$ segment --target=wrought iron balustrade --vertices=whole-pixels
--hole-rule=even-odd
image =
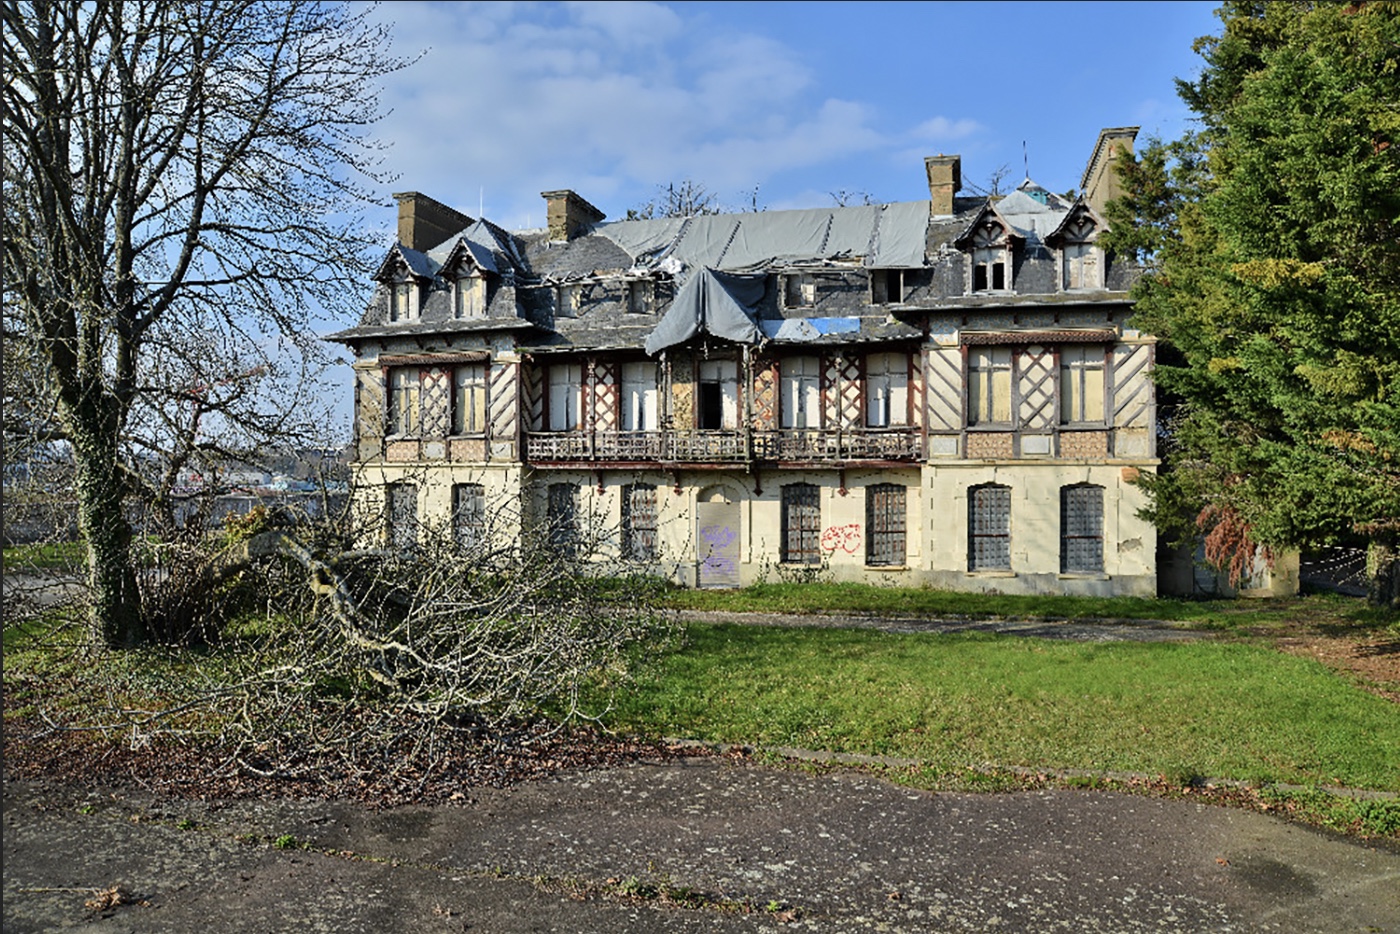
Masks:
[[[532,432],[526,435],[526,459],[530,461],[714,463],[743,463],[751,460],[768,461],[915,460],[919,458],[919,434],[914,428],[889,429],[789,429],[746,432],[739,430],[678,430],[635,432],[598,431]]]

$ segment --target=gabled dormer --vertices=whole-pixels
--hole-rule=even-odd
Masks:
[[[434,262],[425,254],[397,243],[390,251],[373,277],[384,286],[389,296],[387,322],[393,323],[419,320],[425,291],[430,287],[434,277]]]
[[[1081,198],[1075,202],[1055,230],[1046,237],[1046,244],[1055,250],[1059,287],[1061,291],[1098,290],[1105,288],[1105,273],[1106,261],[1102,249],[1097,243],[1100,234],[1107,229],[1107,222]]]
[[[452,246],[444,262],[439,274],[450,286],[452,298],[453,319],[466,320],[486,317],[493,284],[499,275],[494,257],[488,248],[465,237],[461,237]]]
[[[965,290],[971,294],[1013,291],[1014,256],[1025,239],[998,211],[989,199],[973,220],[954,241],[954,246],[968,255],[968,272],[965,282]]]

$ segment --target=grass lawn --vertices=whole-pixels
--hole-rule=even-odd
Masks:
[[[610,722],[617,728],[684,738],[915,758],[937,773],[987,765],[1139,773],[1400,790],[1400,719],[1395,704],[1355,688],[1315,661],[1283,654],[1261,645],[1211,641],[1184,643],[1074,643],[983,634],[895,635],[863,630],[800,629],[697,624],[688,627],[686,644],[642,678],[636,691],[622,698]]]

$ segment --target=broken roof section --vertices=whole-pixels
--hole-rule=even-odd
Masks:
[[[596,226],[595,233],[613,241],[633,259],[634,267],[655,268],[666,262],[679,263],[684,274],[698,269],[745,270],[839,260],[861,260],[865,266],[887,268],[915,268],[925,265],[925,246],[930,207],[927,201],[873,205],[622,221]]]
[[[701,268],[678,291],[670,308],[646,339],[645,350],[648,355],[654,355],[670,347],[681,344],[702,333],[739,343],[757,343],[764,337],[758,323],[758,307],[766,289],[766,277],[760,274],[743,275]]]

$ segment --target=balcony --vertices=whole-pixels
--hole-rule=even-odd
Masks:
[[[904,427],[889,429],[859,429],[825,430],[792,429],[757,431],[727,430],[674,430],[639,432],[527,432],[525,459],[530,462],[637,463],[724,463],[775,462],[916,461],[920,459],[920,434],[916,429]]]

